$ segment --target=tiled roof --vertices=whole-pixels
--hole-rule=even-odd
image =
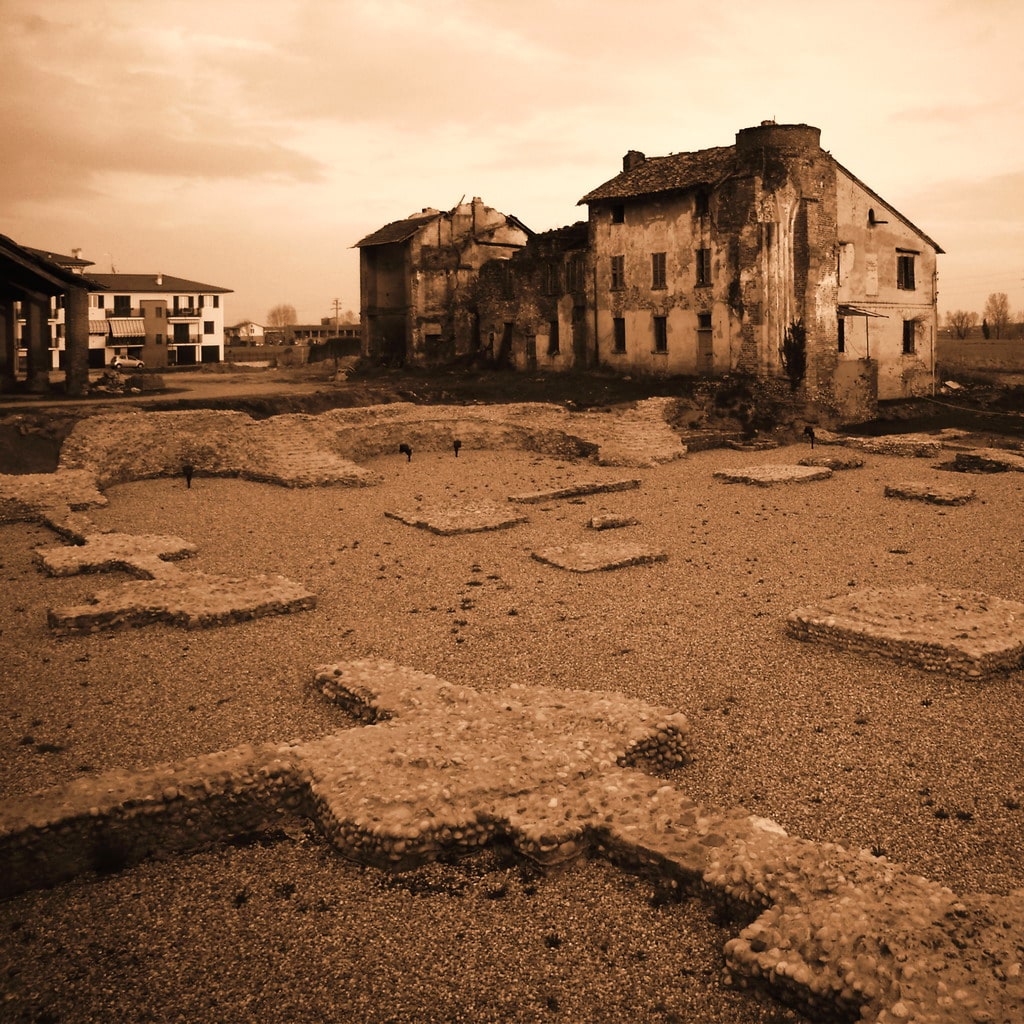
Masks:
[[[25,246],[24,248],[35,255],[57,264],[65,269],[82,268],[95,265],[92,261],[85,260],[72,255],[65,255],[52,252],[31,247]]]
[[[408,239],[422,227],[436,220],[441,215],[436,212],[428,214],[414,216],[390,223],[366,236],[356,243],[355,247],[364,247],[402,242]]]
[[[694,152],[647,158],[629,171],[624,171],[584,196],[578,204],[604,200],[626,199],[691,188],[698,185],[715,183],[732,173],[735,162],[735,146],[711,148]]]
[[[148,274],[90,274],[90,278],[112,291],[128,293],[168,293],[172,294],[193,292],[211,294],[228,293],[233,290],[164,274]]]

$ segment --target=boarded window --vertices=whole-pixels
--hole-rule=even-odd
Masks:
[[[652,253],[652,289],[661,290],[667,288],[666,279],[666,253],[660,252],[658,253]]]
[[[625,319],[621,317],[614,317],[613,322],[614,346],[613,350],[617,353],[624,353],[626,350],[626,328]]]
[[[567,265],[567,289],[571,291],[579,291],[583,290],[585,286],[586,265],[584,256],[575,255],[571,257]]]
[[[611,256],[611,290],[621,290],[625,287],[624,274],[624,255]]]
[[[696,284],[699,286],[706,286],[711,285],[712,281],[711,260],[711,250],[707,248],[696,249]]]
[[[668,348],[667,341],[667,318],[664,316],[656,316],[653,318],[654,334],[654,351],[657,353],[666,353]]]

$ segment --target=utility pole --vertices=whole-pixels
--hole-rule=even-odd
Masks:
[[[334,316],[335,324],[335,336],[339,337],[339,314],[341,303],[339,298],[335,298],[333,301]]]

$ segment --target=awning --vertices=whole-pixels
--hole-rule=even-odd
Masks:
[[[120,338],[136,337],[145,338],[145,324],[143,318],[110,318],[107,322],[112,336]]]
[[[109,321],[105,319],[99,320],[89,320],[89,335],[107,335],[109,331]]]
[[[887,315],[870,310],[855,306],[841,303],[838,307],[838,314],[843,317],[852,316],[860,316],[878,318],[888,318]]]

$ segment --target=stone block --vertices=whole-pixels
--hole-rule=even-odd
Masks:
[[[584,481],[563,487],[509,496],[509,501],[519,503],[538,503],[609,492],[615,492],[640,488],[640,479],[612,479],[610,480]]]
[[[832,451],[812,454],[799,460],[800,466],[822,467],[837,471],[859,468],[864,466],[864,459],[859,455],[846,451]]]

